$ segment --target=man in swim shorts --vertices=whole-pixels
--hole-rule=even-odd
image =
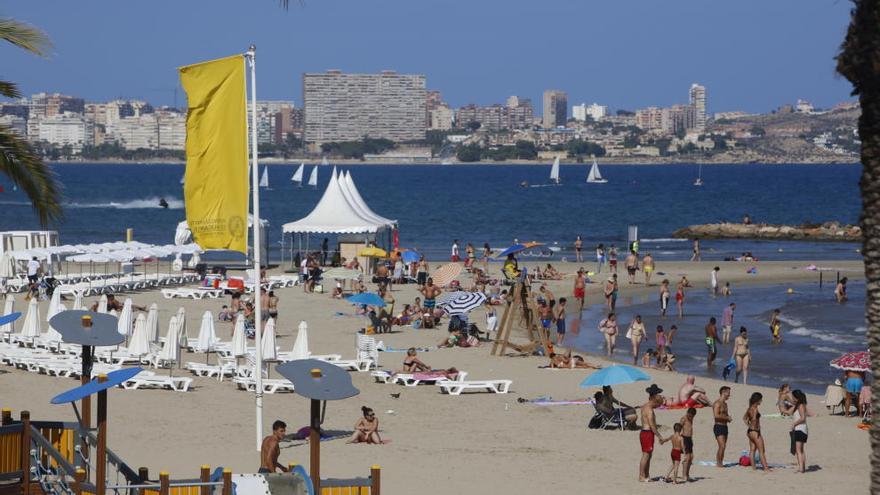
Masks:
[[[716,456],[716,467],[725,467],[723,462],[728,434],[728,424],[733,420],[729,415],[727,401],[730,396],[730,387],[726,386],[722,386],[719,390],[719,398],[712,404],[714,420],[713,432],[716,438],[718,445]]]
[[[694,433],[693,423],[697,410],[693,407],[689,407],[686,413],[679,422],[682,426],[683,453],[684,457],[682,464],[682,470],[685,481],[690,481],[690,468],[693,462],[693,431]]]
[[[442,292],[440,288],[434,285],[432,278],[428,278],[425,285],[419,290],[424,296],[424,301],[423,306],[427,312],[434,314],[433,312],[436,302],[436,297]]]
[[[646,286],[650,285],[651,276],[655,269],[654,259],[650,253],[646,253],[642,261],[642,268],[645,276],[645,280]]]
[[[654,442],[655,438],[660,436],[657,428],[654,409],[663,404],[662,390],[655,384],[653,384],[645,390],[649,397],[647,402],[640,408],[642,423],[639,439],[642,453],[639,468],[639,481],[645,482],[650,481],[650,464],[654,448]]]
[[[717,340],[717,335],[716,318],[711,317],[708,324],[705,327],[705,340],[708,354],[707,357],[707,367],[712,367],[717,354],[716,342]]]
[[[636,251],[630,251],[630,254],[626,257],[625,261],[625,265],[629,279],[628,284],[635,284],[635,274],[638,269],[638,256]]]
[[[560,298],[555,308],[556,329],[557,335],[556,341],[557,345],[561,345],[566,332],[566,313],[565,309],[567,300],[564,298]]]
[[[577,273],[574,283],[574,291],[573,289],[574,298],[579,302],[580,310],[582,310],[584,305],[585,299],[585,283],[584,272],[583,268],[580,268]]]

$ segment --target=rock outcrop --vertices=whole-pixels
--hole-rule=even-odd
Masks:
[[[855,242],[861,242],[861,231],[859,226],[851,225],[841,225],[837,222],[827,222],[821,225],[813,224],[806,224],[798,226],[762,224],[725,223],[694,225],[676,230],[671,236],[678,238],[725,238],[748,239],[799,240],[822,241]]]

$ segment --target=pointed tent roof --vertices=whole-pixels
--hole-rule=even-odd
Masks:
[[[351,203],[343,189],[340,180],[342,175],[337,173],[335,167],[324,193],[316,206],[309,215],[299,220],[285,224],[281,227],[284,233],[374,233],[387,225],[383,222],[379,222],[366,218],[359,213],[357,208]]]
[[[350,171],[346,171],[340,175],[340,183],[343,189],[347,193],[350,200],[356,207],[362,216],[370,220],[384,224],[392,227],[396,225],[398,221],[388,219],[377,214],[368,206],[360,194],[351,176]]]

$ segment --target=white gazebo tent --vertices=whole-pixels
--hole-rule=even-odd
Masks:
[[[380,232],[388,232],[389,242],[391,233],[396,226],[396,222],[377,215],[366,205],[350,178],[343,173],[337,173],[335,167],[323,195],[315,207],[307,216],[296,221],[287,223],[282,226],[282,236],[289,234],[299,235],[299,251],[302,251],[303,237],[305,237],[305,250],[308,251],[309,234],[362,235],[364,242],[369,239],[378,239]],[[295,241],[290,242],[290,260],[294,258],[293,253]],[[282,246],[285,244],[282,237]]]

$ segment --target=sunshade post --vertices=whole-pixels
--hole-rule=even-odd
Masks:
[[[96,470],[96,495],[105,494],[106,478],[106,467],[107,425],[107,392],[106,389],[98,392],[97,411],[97,426],[98,430],[97,435]],[[107,380],[107,375],[101,374],[97,376],[98,382],[102,383]]]
[[[23,426],[21,440],[21,454],[22,488],[22,495],[30,495],[30,437],[30,415],[29,411],[21,411],[21,422]]]
[[[310,435],[309,439],[310,447],[310,476],[313,482],[314,490],[317,493],[321,493],[320,484],[321,480],[320,473],[320,401],[316,399],[311,399],[310,428]],[[320,370],[313,370],[313,373],[316,372],[320,375]]]
[[[92,368],[92,346],[86,345],[82,345],[81,360],[82,360],[81,379],[81,385],[87,384],[90,380]],[[88,395],[81,399],[81,426],[85,434],[87,434],[91,423],[91,397]],[[84,442],[82,446],[84,456],[88,457],[88,442]]]

